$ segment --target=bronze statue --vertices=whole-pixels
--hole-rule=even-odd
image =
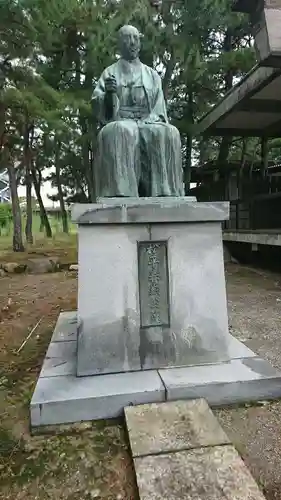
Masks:
[[[166,109],[160,77],[155,70],[141,63],[139,58],[141,35],[134,26],[123,26],[119,31],[119,43],[121,58],[115,63],[104,70],[93,94],[93,100],[97,110],[100,121],[103,127],[98,136],[98,146],[94,165],[96,188],[96,195],[100,197],[177,196],[185,195],[183,182],[180,135],[177,129],[168,123]]]

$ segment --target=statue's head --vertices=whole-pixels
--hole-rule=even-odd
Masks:
[[[139,55],[141,44],[141,34],[138,29],[133,26],[129,25],[125,25],[120,29],[118,33],[119,39],[119,47],[121,54],[123,58],[129,61],[136,59]]]

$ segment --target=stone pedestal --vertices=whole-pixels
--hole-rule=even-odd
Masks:
[[[79,273],[78,312],[62,312],[59,316],[30,405],[31,427],[117,417],[122,415],[126,406],[170,400],[204,398],[212,405],[223,405],[263,399],[272,399],[281,397],[281,374],[244,345],[228,333],[221,227],[221,221],[228,217],[228,203],[197,203],[194,199],[178,198],[157,199],[101,200],[95,205],[75,205],[72,217],[79,225]]]
[[[221,229],[221,222],[228,218],[228,203],[198,203],[187,198],[163,198],[165,199],[104,200],[92,205],[76,205],[73,210],[73,220],[79,224],[79,271],[78,316],[79,324],[77,376],[133,371],[143,369],[195,365],[229,360],[231,356],[228,347],[229,342]]]

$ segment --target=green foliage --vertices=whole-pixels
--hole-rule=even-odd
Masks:
[[[19,163],[17,172],[24,183],[27,157],[35,170],[38,179],[50,178],[54,187],[61,182],[63,197],[67,199],[92,199],[94,191],[93,165],[98,127],[90,105],[93,88],[103,69],[116,59],[116,32],[123,23],[135,24],[143,33],[142,61],[152,64],[161,74],[170,117],[181,133],[186,162],[191,161],[190,146],[193,145],[193,157],[201,158],[204,145],[206,158],[216,158],[220,142],[213,140],[202,146],[199,140],[193,139],[195,122],[224,95],[227,83],[234,83],[254,65],[255,59],[246,17],[232,12],[229,0],[163,0],[161,9],[156,11],[149,0],[0,0],[0,163],[4,163],[1,143],[8,145],[10,160]],[[233,157],[241,156],[242,142],[231,144],[230,152]],[[246,155],[258,155],[258,149],[254,141],[249,141]],[[281,148],[273,147],[270,151],[271,157],[280,157]],[[55,165],[60,176],[51,174],[45,170]]]
[[[0,203],[0,237],[3,230],[4,228],[7,232],[8,231],[12,220],[12,208],[11,204],[7,203]]]

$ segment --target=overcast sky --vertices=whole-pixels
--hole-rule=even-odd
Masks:
[[[60,204],[57,202],[53,203],[48,197],[47,194],[52,195],[57,193],[56,189],[51,187],[51,183],[49,181],[45,181],[41,188],[41,194],[43,202],[46,208],[47,207],[57,206]],[[18,189],[18,194],[21,198],[22,195],[24,197],[26,193],[26,189],[25,186],[19,186]],[[32,190],[32,194],[35,198],[36,196],[35,192],[33,187]]]

